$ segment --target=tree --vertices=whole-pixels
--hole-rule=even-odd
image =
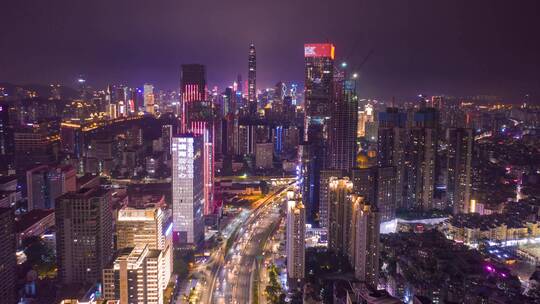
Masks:
[[[268,267],[269,273],[269,283],[265,289],[267,296],[268,301],[273,304],[278,304],[285,303],[285,296],[282,289],[281,285],[279,281],[279,272],[277,268],[273,263]]]

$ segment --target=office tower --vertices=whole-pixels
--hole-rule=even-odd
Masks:
[[[305,70],[305,106],[304,129],[304,139],[311,145],[312,159],[313,164],[308,169],[313,171],[308,174],[313,178],[310,182],[312,183],[309,188],[310,194],[303,197],[303,202],[308,212],[308,223],[317,224],[317,215],[319,211],[319,177],[320,171],[325,167],[324,160],[326,155],[328,119],[331,108],[334,73],[334,55],[335,49],[332,44],[304,44]]]
[[[331,177],[329,180],[330,195],[328,210],[329,225],[328,226],[328,246],[329,250],[342,254],[346,254],[349,249],[349,241],[351,230],[351,201],[350,201],[353,188],[353,184],[347,177],[341,178]]]
[[[152,206],[137,208],[123,206],[118,212],[116,221],[117,241],[117,249],[135,246],[141,244],[148,244],[151,249],[158,249],[163,250],[166,246],[166,238],[167,220],[165,211],[157,206]]]
[[[188,132],[192,127],[192,121],[200,121],[208,118],[206,114],[210,114],[205,111],[209,106],[207,95],[206,70],[204,65],[196,64],[186,64],[182,65],[181,76],[181,96],[182,106],[181,129],[181,133]]]
[[[148,245],[150,249],[156,249],[162,251],[163,262],[162,269],[163,281],[166,285],[170,278],[173,264],[172,231],[172,220],[166,210],[155,204],[151,204],[144,207],[134,208],[125,206],[119,210],[116,221],[117,249],[127,248],[131,248],[142,245]]]
[[[172,159],[173,163],[172,176],[172,198],[173,220],[173,239],[175,244],[186,245],[184,244],[196,245],[204,238],[204,176],[203,167],[204,163],[203,156],[204,150],[202,137],[198,135],[181,135],[172,137]]]
[[[447,154],[447,192],[449,204],[453,207],[454,213],[466,213],[471,212],[470,207],[471,183],[471,162],[472,156],[473,134],[472,129],[462,128],[450,128],[446,130]]]
[[[328,168],[334,169],[349,170],[355,166],[356,152],[356,137],[357,113],[358,103],[356,93],[356,81],[353,79],[347,79],[346,71],[339,70],[334,73],[334,81],[333,98],[330,111],[329,145],[326,164]]]
[[[86,283],[92,284],[101,279],[102,271],[111,260],[113,253],[113,240],[112,191],[96,187],[94,188],[83,188],[76,192],[70,192],[61,196],[56,200],[55,217],[57,232],[56,242],[58,269],[58,277],[63,284]]]
[[[182,108],[181,133],[191,133],[202,136],[203,140],[203,165],[202,169],[204,173],[204,215],[210,214],[216,211],[217,206],[214,205],[213,192],[213,188],[215,169],[214,160],[215,156],[214,145],[215,136],[214,119],[212,104],[208,98],[207,91],[205,66],[198,64],[190,64],[186,65],[182,65],[181,86],[182,94]]]
[[[287,237],[286,241],[287,259],[287,270],[288,278],[291,283],[303,281],[305,273],[305,223],[306,218],[305,209],[303,205],[300,201],[288,200],[287,217],[287,224],[286,229]]]
[[[147,113],[154,114],[154,105],[155,101],[154,92],[154,86],[151,84],[145,84],[143,85],[144,103],[144,107]]]
[[[168,282],[163,282],[163,251],[155,249],[151,249],[149,245],[142,244],[131,248],[125,248],[120,251],[111,266],[103,270],[103,297],[106,299],[116,299],[121,303],[163,304],[163,292]]]
[[[257,102],[256,79],[256,50],[254,44],[252,43],[249,48],[248,63],[248,111],[250,115],[254,115],[257,110]]]
[[[320,201],[319,204],[320,208],[319,213],[319,224],[321,228],[329,228],[329,211],[328,209],[330,205],[330,178],[343,178],[343,170],[333,170],[327,169],[329,170],[321,170],[320,175],[320,184],[319,197]]]
[[[16,303],[15,293],[16,273],[16,244],[13,223],[14,216],[12,208],[0,208],[0,298],[2,303]]]
[[[53,167],[42,165],[32,168],[26,172],[28,203],[28,210],[39,209],[54,209],[55,205],[55,199],[64,193],[76,190],[76,169],[69,165]]]
[[[266,143],[257,143],[256,146],[256,151],[255,158],[256,168],[259,169],[271,169],[273,166],[273,151],[274,145],[271,141]]]
[[[380,249],[379,236],[380,222],[377,208],[362,200],[354,200],[355,217],[354,222],[355,222],[354,241],[355,247],[354,260],[355,278],[365,283],[375,289],[377,289],[379,274],[379,261]]]

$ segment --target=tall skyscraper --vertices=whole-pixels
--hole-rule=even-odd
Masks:
[[[0,298],[2,303],[16,303],[15,293],[16,273],[16,246],[15,235],[13,225],[14,214],[12,208],[0,208]]]
[[[472,148],[474,142],[472,129],[462,128],[448,128],[446,131],[447,153],[447,193],[449,204],[453,207],[454,213],[466,213],[470,212],[471,186],[471,170]]]
[[[296,202],[295,200],[288,200],[287,217],[287,237],[286,241],[287,253],[287,271],[289,282],[294,283],[303,281],[305,273],[305,209],[303,205],[300,201]]]
[[[120,250],[117,257],[111,266],[103,270],[103,295],[105,299],[115,299],[120,301],[120,303],[136,303],[163,304],[163,292],[168,282],[163,282],[164,275],[163,262],[164,258],[162,250],[152,249],[146,244],[134,246]]]
[[[333,177],[329,179],[330,197],[328,209],[328,216],[329,220],[328,231],[328,249],[337,253],[346,254],[349,250],[349,241],[351,230],[350,230],[352,218],[351,217],[351,196],[353,189],[353,184],[347,177],[343,178],[337,178]]]
[[[395,168],[395,204],[397,208],[405,207],[403,202],[405,173],[405,147],[408,142],[406,124],[406,113],[399,112],[397,108],[389,108],[384,112],[380,112],[378,116],[379,124],[377,146],[377,165],[380,167],[389,167],[391,166]]]
[[[354,260],[355,278],[376,289],[378,284],[379,272],[379,259],[380,251],[379,236],[380,222],[377,208],[361,200],[356,199],[354,202],[355,206],[352,210],[355,210],[354,229]]]
[[[248,63],[248,111],[250,115],[256,114],[257,109],[257,102],[256,79],[256,50],[254,44],[252,43],[249,48]]]
[[[84,284],[88,283],[92,284],[101,279],[102,271],[110,261],[113,255],[113,235],[111,202],[112,191],[96,187],[94,188],[84,188],[76,192],[69,192],[58,198],[56,202],[55,216],[57,231],[56,246],[57,250],[58,274],[61,282],[65,284],[79,283]]]
[[[207,93],[206,74],[205,66],[200,64],[183,64],[181,72],[181,96],[182,106],[181,129],[182,133],[188,132],[192,126],[192,121],[199,121],[207,119],[209,105]]]
[[[143,89],[144,93],[144,107],[147,113],[154,114],[154,105],[155,101],[154,92],[154,86],[151,84],[144,84]]]
[[[436,174],[435,170],[436,166],[436,156],[438,137],[437,127],[438,125],[437,112],[430,108],[425,108],[414,114],[414,124],[410,131],[408,144],[406,149],[405,180],[405,207],[410,208],[419,208],[425,210],[433,208],[433,203],[435,180]]]
[[[325,166],[324,162],[326,154],[327,141],[328,137],[328,123],[331,111],[333,82],[334,78],[334,61],[335,49],[332,44],[304,44],[305,68],[305,107],[304,130],[304,138],[311,147],[313,163],[308,170],[313,170],[308,174],[313,177],[309,191],[309,195],[303,197],[304,204],[308,210],[308,222],[316,224],[319,210],[319,193],[320,183],[319,176],[320,172]]]
[[[204,163],[203,156],[204,158],[203,138],[199,135],[181,135],[172,137],[172,161],[173,165],[172,174],[172,198],[173,220],[173,239],[176,244],[186,245],[184,244],[196,245],[203,239],[204,235],[204,173],[203,169]]]
[[[345,70],[336,70],[334,73],[334,81],[333,98],[331,106],[329,127],[329,145],[326,163],[328,168],[334,169],[349,170],[355,166],[356,152],[357,119],[358,99],[356,93],[356,80],[347,78],[348,76]]]
[[[182,95],[182,106],[181,133],[191,133],[201,135],[203,139],[203,165],[202,169],[204,173],[204,208],[203,210],[205,215],[213,213],[216,209],[214,202],[213,186],[215,167],[215,160],[214,141],[215,137],[214,122],[214,116],[212,104],[207,95],[206,70],[204,65],[196,64],[182,65],[181,85]]]
[[[341,170],[321,170],[320,177],[320,184],[319,197],[320,201],[319,204],[320,208],[319,213],[319,224],[321,228],[329,228],[329,207],[331,206],[330,201],[331,196],[330,193],[330,178],[342,178],[345,173]]]

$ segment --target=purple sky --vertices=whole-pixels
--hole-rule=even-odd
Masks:
[[[0,82],[27,83],[42,83],[57,82],[73,85],[78,74],[85,74],[89,84],[99,87],[109,83],[123,83],[135,86],[149,81],[160,88],[173,89],[178,86],[180,64],[185,63],[201,63],[206,65],[209,85],[226,85],[233,81],[240,72],[246,80],[248,44],[254,41],[258,54],[258,87],[266,87],[281,81],[303,83],[303,43],[334,41],[338,58],[346,57],[350,64],[359,64],[372,49],[372,54],[360,71],[360,96],[367,97],[409,96],[422,92],[429,94],[493,94],[517,96],[527,93],[540,96],[540,2],[536,0],[503,1],[495,0],[457,0],[447,1],[425,0],[353,0],[349,1],[259,0],[201,0],[151,1],[127,0],[89,1],[57,0],[53,1],[7,0],[0,3]]]

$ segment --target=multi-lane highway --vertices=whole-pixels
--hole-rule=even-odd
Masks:
[[[251,303],[258,275],[255,269],[256,263],[261,257],[266,242],[271,234],[277,227],[281,218],[279,211],[287,193],[292,188],[290,183],[278,188],[254,204],[253,209],[248,212],[242,212],[228,227],[224,237],[225,241],[215,248],[205,262],[198,264],[192,272],[192,278],[197,278],[198,283],[195,289],[195,302],[200,303]],[[177,303],[188,303],[180,296]]]

